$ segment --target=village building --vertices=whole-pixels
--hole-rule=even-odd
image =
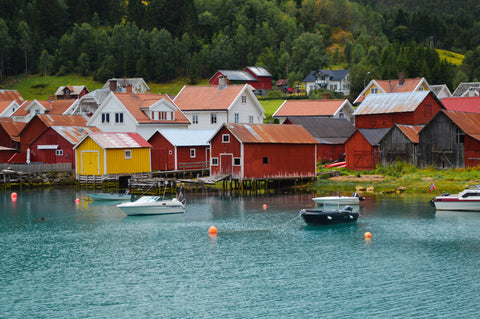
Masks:
[[[151,161],[150,154],[151,146],[140,134],[132,132],[91,132],[83,137],[74,147],[75,153],[75,171],[77,176],[92,175],[96,176],[119,175],[130,176],[137,173],[151,173]]]
[[[430,85],[428,83],[425,78],[420,78],[406,79],[403,72],[401,72],[398,80],[376,80],[372,79],[365,87],[352,104],[358,105],[364,101],[369,95],[381,94],[390,93],[403,93],[408,92],[427,91],[431,91]]]
[[[190,122],[185,115],[170,98],[167,94],[151,94],[145,93],[141,94],[129,93],[120,93],[110,92],[96,111],[87,121],[87,126],[95,126],[103,132],[136,132],[146,139],[150,137],[158,128],[188,128]]]
[[[50,164],[67,163],[72,165],[72,169],[75,165],[75,159],[73,147],[87,134],[100,131],[95,127],[62,126],[51,126],[44,132],[38,136],[35,140],[31,142],[27,150],[27,163],[32,162]]]
[[[414,91],[416,92],[380,94],[369,94],[362,103],[355,111],[355,128],[392,128],[395,124],[416,125],[421,125],[425,124],[432,119],[435,114],[444,107],[435,95],[430,91]]]
[[[20,108],[19,104],[14,100],[0,100],[0,118],[7,118],[11,116],[16,110]]]
[[[189,129],[217,129],[225,123],[239,123],[262,124],[265,117],[263,108],[253,92],[252,87],[247,84],[243,85],[195,86],[184,86],[173,101],[185,115],[191,123]]]
[[[405,125],[397,124],[391,128],[380,141],[379,143],[381,154],[381,162],[384,167],[398,162],[405,162],[417,166],[418,162],[418,151],[419,137],[418,133],[425,126],[421,125]]]
[[[232,178],[241,180],[252,179],[312,178],[316,176],[316,140],[306,129],[299,125],[255,124],[224,123],[216,132],[210,141],[211,151],[210,176],[224,174],[231,175]]]
[[[107,89],[113,92],[122,93],[150,93],[150,89],[146,82],[145,82],[143,78],[112,78],[107,80],[102,89]]]
[[[338,70],[324,69],[320,69],[311,72],[303,81],[306,91],[307,95],[308,94],[318,89],[324,89],[336,92],[339,92],[346,96],[350,94],[350,81],[349,70]]]
[[[377,165],[381,163],[381,159],[380,142],[390,129],[388,128],[377,128],[375,129],[357,129],[349,139],[345,142],[346,164],[346,168],[354,170],[368,170],[375,169]]]
[[[46,114],[53,115],[64,115],[70,107],[74,107],[74,104],[78,103],[78,100],[74,99],[64,100],[57,100],[51,99],[49,100],[41,100],[25,101],[11,116],[15,121],[22,122],[28,122],[36,115]]]
[[[168,171],[185,170],[197,170],[208,169],[210,161],[210,146],[209,142],[216,130],[198,130],[176,129],[159,129],[147,140],[152,146],[152,170]]]
[[[26,124],[24,123],[12,121],[14,120],[10,118],[0,118],[0,146],[11,148],[17,151],[20,151],[20,138],[19,134]]]
[[[0,163],[10,163],[11,158],[17,153],[17,150],[15,148],[11,148],[3,146],[0,146]]]
[[[353,115],[355,111],[351,103],[346,99],[325,99],[315,100],[310,99],[306,100],[285,100],[282,104],[272,116],[275,119],[282,123],[288,118],[301,117],[315,117],[338,118],[343,118],[349,120],[353,125],[354,119]]]
[[[438,99],[443,101],[444,98],[448,98],[452,97],[452,94],[447,85],[443,84],[439,85],[430,85],[430,88],[432,92],[436,95]]]
[[[78,103],[72,105],[64,114],[71,115],[84,115],[87,119],[91,117],[111,92],[109,89],[97,89],[83,96],[79,99]]]
[[[480,113],[480,96],[466,96],[464,97],[454,97],[446,98],[442,99],[442,103],[447,110],[454,111],[463,112],[476,113]]]
[[[354,132],[354,126],[347,119],[314,117],[290,117],[285,120],[283,124],[294,124],[303,126],[317,141],[317,162],[331,162],[337,160],[343,160],[345,156],[345,143]]]
[[[448,110],[441,110],[419,133],[419,165],[422,167],[433,167],[442,169],[447,168],[457,168],[476,167],[480,165],[480,113],[457,112]]]
[[[21,105],[24,101],[23,97],[21,95],[18,91],[19,90],[6,90],[0,89],[0,101],[16,101],[18,105]]]
[[[452,97],[470,97],[479,96],[480,94],[480,82],[464,82],[459,84],[455,90],[452,95]]]
[[[282,91],[284,93],[291,93],[289,92],[288,91],[288,80],[286,79],[280,79],[276,81],[275,85],[275,89],[278,90]]]
[[[245,84],[250,84],[253,88],[253,93],[261,95],[266,95],[272,88],[272,76],[264,67],[248,66],[243,71],[235,70],[218,70],[209,80],[209,84],[216,86],[220,85]],[[227,83],[222,83],[223,80]]]
[[[60,86],[55,93],[55,99],[57,100],[74,99],[78,99],[85,95],[89,93],[89,90],[85,87],[87,86]]]

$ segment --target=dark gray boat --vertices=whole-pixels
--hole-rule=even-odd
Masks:
[[[313,226],[322,225],[329,225],[347,223],[352,223],[356,222],[359,216],[359,213],[354,211],[352,207],[347,205],[340,209],[301,209],[300,214],[306,223]]]

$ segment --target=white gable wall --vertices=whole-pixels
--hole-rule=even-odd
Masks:
[[[137,122],[135,118],[130,114],[119,100],[111,93],[100,106],[97,110],[87,122],[87,126],[94,126],[104,132],[136,132]],[[115,123],[115,113],[123,113],[123,123]],[[102,121],[102,114],[109,114],[109,123],[103,123]]]

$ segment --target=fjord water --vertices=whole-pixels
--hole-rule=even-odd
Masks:
[[[50,189],[42,190],[18,191],[18,201],[12,202],[9,191],[0,193],[0,318],[283,318],[478,318],[480,310],[480,213],[434,212],[426,196],[372,197],[361,203],[360,218],[356,224],[325,227],[307,227],[301,218],[297,218],[299,209],[312,207],[311,194],[282,194],[266,196],[228,196],[213,194],[187,194],[187,208],[185,216],[153,216],[127,217],[111,203],[90,202],[83,191]],[[210,237],[207,230],[212,224],[219,229],[218,236]],[[370,242],[364,239],[366,231],[373,233]]]

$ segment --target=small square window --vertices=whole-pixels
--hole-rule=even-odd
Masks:
[[[192,117],[192,124],[198,124],[198,114],[193,114]]]
[[[56,156],[63,156],[63,150],[56,150],[55,153]]]
[[[228,134],[223,134],[222,137],[222,142],[225,143],[229,143],[230,141],[230,135]]]
[[[242,104],[245,104],[247,100],[246,96],[242,96],[241,98],[242,100]]]
[[[233,165],[236,166],[240,166],[241,164],[241,159],[239,158],[234,158],[234,162]]]
[[[235,113],[234,116],[234,121],[235,123],[239,123],[239,113]]]
[[[190,156],[191,158],[195,158],[196,156],[196,152],[194,151],[197,151],[193,148],[191,149],[190,150]]]
[[[263,164],[268,164],[268,157],[263,157]]]
[[[211,160],[211,165],[214,166],[218,166],[218,158],[216,157],[212,157]]]
[[[124,153],[125,155],[125,159],[130,159],[132,158],[132,154],[131,150],[125,150]]]
[[[215,113],[211,113],[211,124],[216,124],[217,122],[217,114]]]
[[[254,116],[253,115],[249,115],[249,122],[250,124],[254,123]]]

